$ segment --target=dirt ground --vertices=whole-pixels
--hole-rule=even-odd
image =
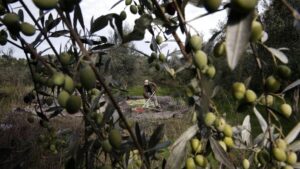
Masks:
[[[185,112],[187,112],[189,109],[184,103],[180,102],[180,101],[168,96],[158,96],[157,99],[160,106],[160,108],[155,108],[155,107],[153,103],[150,104],[149,108],[147,108],[143,107],[146,100],[141,97],[132,97],[127,100],[124,102],[120,103],[121,108],[127,112],[129,111],[128,117],[137,120],[144,119],[142,120],[151,119],[162,119],[177,118],[181,118]]]
[[[47,129],[40,127],[38,119],[32,106],[29,106],[25,108],[17,108],[8,113],[0,123],[0,149],[0,168],[4,168],[11,169],[22,166],[24,168],[28,167],[33,169],[38,168],[44,168],[49,169],[60,168],[63,164],[65,158],[60,151],[57,155],[53,155],[49,150],[43,148],[38,141],[39,136],[42,134],[48,134]],[[176,138],[178,134],[185,130],[188,124],[183,125],[183,123],[188,123],[187,120],[182,119],[184,114],[189,110],[185,104],[168,96],[161,96],[157,98],[161,108],[160,112],[151,108],[147,109],[142,107],[146,100],[140,97],[134,97],[118,102],[126,117],[135,121],[135,122],[139,122],[141,129],[143,129],[145,133],[152,133],[154,128],[159,124],[165,124],[166,132],[166,138],[172,140]],[[77,138],[83,133],[82,128],[84,124],[81,112],[74,116],[64,112],[63,114],[56,117],[51,120],[51,125],[58,131],[68,129],[80,135]],[[32,116],[36,117],[33,123],[28,122],[27,118]],[[141,109],[144,111],[136,111]]]

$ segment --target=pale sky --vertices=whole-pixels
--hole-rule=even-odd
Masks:
[[[97,18],[102,15],[109,13],[119,13],[125,8],[125,4],[126,3],[122,2],[117,6],[110,11],[111,6],[119,0],[101,0],[103,1],[95,0],[83,0],[80,5],[82,9],[82,11],[84,18],[85,25],[89,28],[91,17]],[[224,21],[226,19],[227,15],[226,11],[221,11],[223,12],[218,12],[196,20],[189,23],[195,28],[196,28],[199,33],[202,33],[204,40],[208,40],[211,36],[210,31],[217,26],[220,21]],[[189,20],[193,18],[202,14],[206,13],[205,9],[195,7],[189,4],[186,8],[186,20]],[[143,41],[136,41],[134,43],[137,49],[146,53],[150,55],[151,51],[149,48],[149,44],[144,42],[144,41],[148,41],[152,38],[148,32]],[[5,47],[0,46],[0,51],[6,52],[11,47],[14,51],[13,55],[16,57],[24,57],[23,52],[16,48],[10,45],[3,46]],[[127,14],[127,18],[125,22],[132,28],[134,24],[134,20],[140,15],[135,15],[131,14],[128,7],[126,8]],[[54,46],[58,49],[66,43],[66,40],[59,38],[60,39],[55,38],[54,41]],[[31,0],[25,0],[25,1],[37,18],[38,16],[38,12],[37,8],[33,5]],[[173,43],[168,43],[168,47],[164,48],[163,52],[171,51],[177,48],[177,45]],[[97,32],[97,34],[104,36],[110,32],[107,28],[103,31]],[[20,4],[16,3],[11,6],[14,8],[13,11],[17,12]],[[42,50],[48,48],[48,43],[43,43],[41,48],[38,49]],[[32,22],[29,17],[25,17],[25,21]],[[180,31],[177,31],[184,42],[184,36],[181,35]],[[31,42],[33,38],[25,38]],[[56,15],[53,11],[53,15],[56,16]],[[48,53],[51,53],[50,49]]]

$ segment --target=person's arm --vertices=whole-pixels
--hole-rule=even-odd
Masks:
[[[153,91],[154,92],[156,92],[157,89],[157,85],[153,82],[149,82],[149,84],[150,84]]]

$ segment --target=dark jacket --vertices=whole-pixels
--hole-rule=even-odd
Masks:
[[[150,81],[148,85],[144,85],[144,95],[143,93],[144,97],[144,98],[148,99],[156,90],[157,89],[157,85],[155,83],[151,82]]]

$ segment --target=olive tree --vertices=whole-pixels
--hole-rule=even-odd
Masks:
[[[285,92],[292,90],[299,85],[299,80],[291,84],[284,83],[291,75],[291,71],[287,65],[288,59],[281,49],[266,46],[267,36],[256,12],[257,0],[232,0],[225,2],[218,0],[174,0],[170,1],[144,0],[121,0],[115,5],[123,5],[130,9],[131,13],[139,15],[131,32],[124,34],[123,23],[126,18],[126,12],[110,13],[91,20],[91,24],[88,28],[84,23],[79,0],[33,0],[34,5],[40,10],[40,15],[36,18],[23,0],[2,0],[0,5],[2,27],[0,39],[1,45],[9,43],[23,50],[28,63],[37,97],[41,95],[56,99],[58,104],[45,111],[42,104],[39,100],[39,108],[36,113],[41,119],[40,124],[49,130],[49,136],[39,138],[54,153],[63,148],[64,140],[59,140],[54,129],[51,125],[51,119],[65,110],[71,115],[79,112],[83,115],[84,125],[84,140],[68,157],[65,168],[149,168],[160,167],[169,169],[182,168],[190,169],[199,168],[211,168],[217,165],[221,168],[299,168],[300,164],[297,160],[297,151],[300,150],[299,141],[295,140],[300,130],[299,123],[286,135],[284,131],[285,126],[280,119],[293,117],[293,111],[285,96]],[[126,46],[128,42],[143,40],[147,31],[153,36],[150,47],[153,52],[148,58],[149,64],[154,63],[162,68],[174,79],[179,78],[175,75],[187,70],[189,76],[185,77],[185,85],[186,95],[195,113],[195,123],[187,130],[171,145],[170,141],[163,141],[163,125],[158,126],[150,136],[145,135],[137,123],[133,126],[125,117],[114,96],[111,91],[108,79],[99,72],[103,65],[96,62],[103,56],[110,53],[105,52],[115,46]],[[232,97],[236,99],[237,105],[236,113],[243,109],[251,109],[259,121],[261,132],[258,136],[254,136],[251,131],[250,116],[246,116],[242,124],[237,126],[231,125],[214,101],[219,84],[213,82],[218,69],[213,61],[219,57],[226,57],[226,64],[233,73],[246,53],[251,57],[259,69],[261,78],[257,83],[264,89],[257,91],[249,86],[250,77],[245,81],[232,81]],[[185,18],[185,9],[188,3],[207,10],[207,13],[196,18],[205,17],[210,14],[224,10],[228,10],[228,20],[223,30],[214,34],[208,43],[204,44],[201,36],[197,34],[191,34],[189,22]],[[273,60],[274,70],[270,73],[264,71],[264,57],[259,54],[257,48],[264,48]],[[114,43],[108,43],[107,38],[98,32],[109,25],[120,40]],[[53,38],[67,36],[70,42],[64,47],[64,51],[58,51],[54,48]],[[164,54],[160,51],[164,44],[172,39],[176,42],[179,50],[172,53]],[[299,22],[299,13],[285,0],[281,0],[282,6],[294,15],[295,19]],[[54,55],[44,55],[39,46],[42,42],[47,42]],[[160,151],[166,148],[171,152],[169,156],[154,163]],[[180,67],[173,67],[169,59],[178,55],[182,57]],[[117,125],[128,131],[130,138],[123,138]],[[25,36],[33,36],[37,39],[30,43],[26,40]],[[19,3],[22,8],[14,9],[10,7],[12,3]],[[30,16],[31,21],[25,21],[23,16],[24,12]],[[178,30],[185,35],[185,39],[181,39],[178,35]],[[116,110],[119,119],[114,119],[113,114]],[[54,19],[53,15],[54,11],[58,14]]]

